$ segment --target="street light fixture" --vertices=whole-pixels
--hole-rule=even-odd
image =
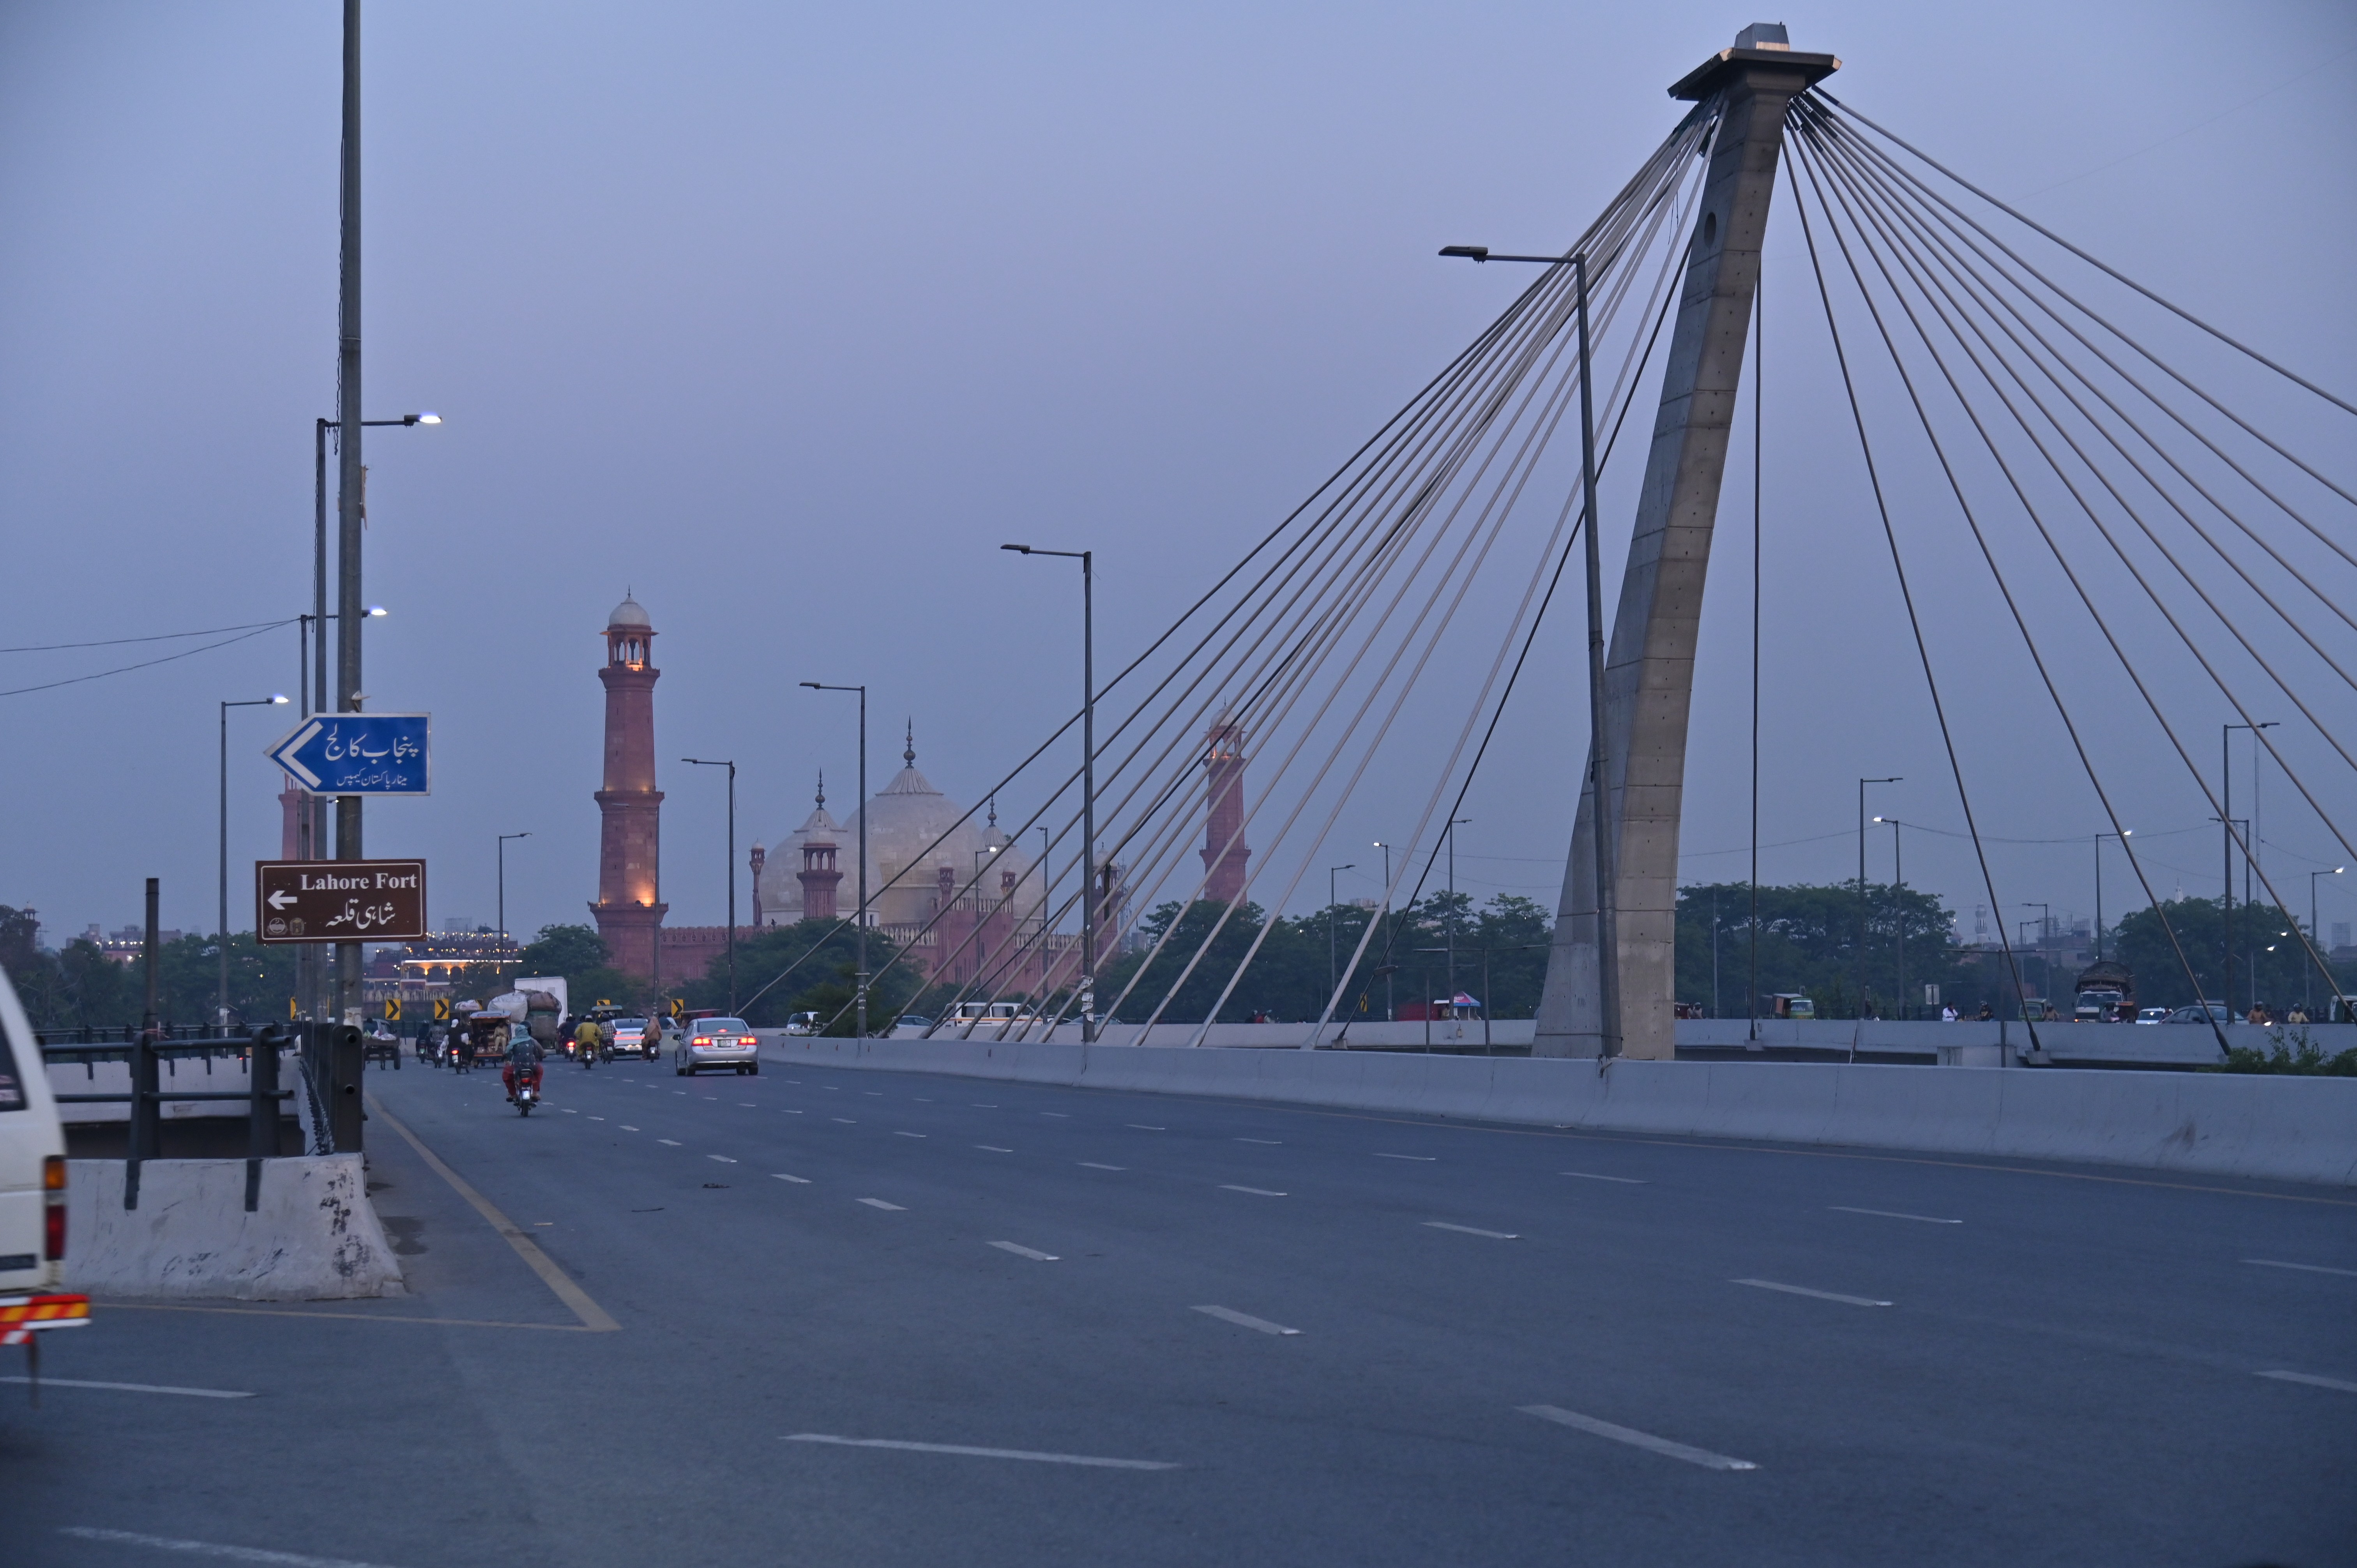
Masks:
[[[1081,867],[1082,886],[1082,957],[1078,995],[1083,1044],[1094,1040],[1093,990],[1096,963],[1096,921],[1098,896],[1093,858],[1093,779],[1092,552],[1055,550],[1010,543],[1002,545],[1001,550],[1020,554],[1075,559],[1081,563],[1083,593],[1082,832]]]
[[[866,698],[866,685],[838,685],[805,681],[798,684],[808,689],[856,693],[858,699],[858,761],[857,907],[855,923],[856,958],[856,1031],[862,1039],[867,1036],[868,977],[866,940],[867,926],[867,856]]]
[[[736,929],[736,875],[734,825],[736,764],[733,759],[711,760],[683,757],[683,761],[691,765],[726,768],[727,771],[727,822],[726,856],[727,875],[727,957],[729,1013],[732,1016],[736,1014],[737,991],[735,961]]]
[[[227,904],[227,849],[228,829],[227,795],[227,710],[231,707],[285,704],[289,700],[283,694],[274,693],[270,698],[241,701],[222,700],[220,703],[219,883],[217,937],[219,983],[217,1001],[217,1024],[224,1036],[229,1025],[229,940]]]
[[[497,852],[498,859],[498,918],[500,941],[500,957],[495,962],[495,971],[503,967],[510,944],[504,916],[504,843],[511,840],[532,836],[530,832],[498,835]]]

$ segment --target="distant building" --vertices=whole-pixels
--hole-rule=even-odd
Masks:
[[[610,614],[605,634],[608,655],[598,675],[606,689],[603,786],[594,796],[602,815],[597,897],[589,908],[616,968],[660,985],[662,975],[658,935],[666,908],[660,896],[660,806],[664,795],[656,787],[652,722],[652,692],[661,671],[651,663],[653,629],[646,610],[629,595]]]
[[[93,923],[87,928],[79,940],[91,943],[109,958],[126,966],[140,962],[145,954],[145,933],[143,925],[128,925],[110,934],[102,933],[99,924]],[[185,934],[178,929],[158,930],[159,944],[167,945],[179,940]]]

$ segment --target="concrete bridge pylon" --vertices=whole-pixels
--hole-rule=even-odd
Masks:
[[[1682,102],[1720,101],[1719,117],[1680,287],[1674,327],[1606,662],[1602,768],[1586,768],[1534,1036],[1534,1056],[1598,1057],[1614,1047],[1629,1057],[1666,1060],[1674,1055],[1674,921],[1683,785],[1695,656],[1710,549],[1759,279],[1760,254],[1791,99],[1840,67],[1835,56],[1791,50],[1781,26],[1756,25],[1668,90]],[[1595,781],[1600,770],[1615,860],[1613,896],[1619,1019],[1605,1018],[1598,932]]]

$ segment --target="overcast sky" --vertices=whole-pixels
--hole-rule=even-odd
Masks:
[[[436,917],[493,918],[493,836],[509,832],[509,925],[584,919],[596,886],[603,618],[630,588],[656,624],[666,894],[674,925],[723,918],[723,786],[676,757],[737,758],[740,838],[775,840],[802,820],[820,766],[838,810],[851,799],[851,705],[794,683],[866,681],[875,694],[871,771],[888,779],[906,716],[934,783],[969,800],[1070,710],[1078,610],[1064,575],[996,550],[1006,539],[1098,550],[1103,658],[1125,659],[1481,328],[1527,277],[1434,259],[1443,242],[1559,248],[1591,218],[1682,112],[1662,91],[1755,17],[1720,5],[529,5],[409,2],[371,7],[366,27],[367,413],[440,412],[440,429],[372,432],[366,597],[393,612],[368,628],[371,705],[435,714],[435,795],[371,808],[370,849],[427,857]],[[335,5],[21,3],[0,8],[0,515],[12,648],[257,623],[308,607],[312,420],[334,413],[339,21]],[[1842,97],[2159,290],[2348,394],[2357,16],[2337,4],[2038,5],[1819,5],[1783,13],[1796,48],[1839,53]],[[1937,828],[1962,825],[1862,497],[1823,365],[1795,342],[1789,392],[1770,401],[1764,877],[1828,881],[1852,874],[1856,778],[1903,773],[1876,807]],[[49,940],[136,919],[141,877],[162,876],[167,926],[212,924],[217,701],[295,690],[293,628],[151,669],[1,699],[0,902],[38,908]],[[1517,712],[1469,803],[1458,872],[1468,891],[1555,897],[1585,719],[1543,693]],[[1953,693],[1987,832],[2018,840],[2090,835],[2102,824],[2015,666],[1993,652]],[[1706,619],[1685,819],[1686,880],[1738,879],[1746,838],[1744,577],[1722,568]],[[2105,730],[2161,881],[2213,893],[2219,846],[2201,815],[2151,729]],[[276,853],[276,770],[260,754],[286,711],[231,714],[231,866]],[[2093,896],[2087,841],[1996,847],[2001,901],[2085,914]],[[2339,854],[2276,781],[2263,830],[2292,886]],[[68,679],[188,643],[0,655],[0,688]],[[1971,913],[1986,900],[1961,842],[1927,835],[1908,844],[1908,875]],[[1361,858],[1421,798],[1373,787],[1346,814],[1319,864]],[[1768,247],[1770,320],[1801,322],[1796,232],[1781,212]],[[2357,918],[2357,891],[2327,881],[2325,921]]]

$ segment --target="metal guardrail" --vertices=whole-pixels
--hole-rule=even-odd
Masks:
[[[126,1103],[130,1108],[124,1208],[137,1209],[142,1162],[157,1157],[163,1104],[167,1101],[246,1101],[250,1109],[244,1209],[257,1209],[262,1161],[278,1156],[280,1106],[296,1091],[280,1086],[280,1052],[292,1047],[310,1105],[318,1154],[361,1149],[361,1030],[344,1025],[303,1025],[292,1036],[274,1025],[256,1035],[206,1037],[159,1029],[145,1036],[133,1028],[124,1038],[56,1039],[61,1034],[94,1035],[97,1031],[44,1031],[39,1043],[45,1065],[123,1061],[130,1068],[131,1087],[126,1093],[57,1093],[59,1104]],[[242,1090],[186,1090],[162,1088],[159,1066],[166,1060],[210,1059],[226,1054],[248,1062],[248,1087]]]

